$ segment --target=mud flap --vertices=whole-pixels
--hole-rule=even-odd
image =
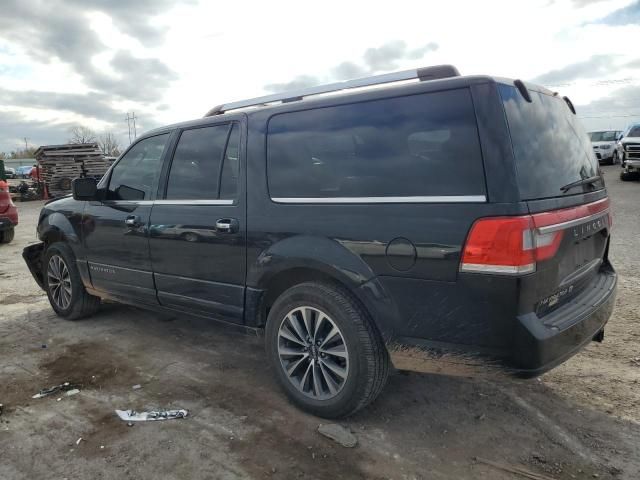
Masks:
[[[45,289],[44,284],[42,264],[42,257],[44,250],[44,242],[40,242],[28,246],[23,249],[22,255],[32,275],[38,284],[43,290]]]

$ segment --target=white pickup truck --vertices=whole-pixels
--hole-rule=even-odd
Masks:
[[[618,142],[616,146],[619,158],[621,159],[621,165],[623,169],[620,175],[621,180],[629,180],[640,179],[640,124],[636,124],[628,128],[623,135],[623,138]]]

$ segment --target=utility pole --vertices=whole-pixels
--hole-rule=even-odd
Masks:
[[[126,122],[127,120],[128,130],[129,140],[130,144],[136,137],[137,139],[137,132],[135,120],[136,120],[135,112],[132,112],[131,115],[127,111]],[[133,139],[132,136],[132,132],[133,134]]]
[[[24,137],[25,147],[25,153],[26,151],[27,149],[28,151],[28,142],[26,137]]]

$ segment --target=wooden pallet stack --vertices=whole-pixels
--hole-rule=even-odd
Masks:
[[[112,163],[100,150],[97,143],[84,143],[80,144],[48,145],[39,147],[35,153],[40,169],[41,180],[46,185],[49,196],[56,197],[71,193],[71,180],[80,177],[92,177],[100,179]]]

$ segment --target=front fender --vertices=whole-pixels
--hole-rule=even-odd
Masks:
[[[91,282],[88,266],[86,259],[86,253],[82,241],[81,233],[83,222],[82,208],[77,210],[70,208],[66,211],[48,211],[45,205],[38,227],[38,236],[46,245],[56,242],[64,242],[70,247],[75,257],[77,266],[82,280],[85,287],[91,287]],[[65,200],[56,201],[56,204]],[[68,202],[74,199],[67,199]]]
[[[77,214],[78,223],[76,229],[72,223],[75,214],[71,216],[71,219],[59,212],[52,212],[42,218],[38,228],[38,236],[43,241],[48,242],[52,239],[55,241],[63,241],[69,244],[74,248],[80,245],[79,226],[80,228],[81,215]]]

